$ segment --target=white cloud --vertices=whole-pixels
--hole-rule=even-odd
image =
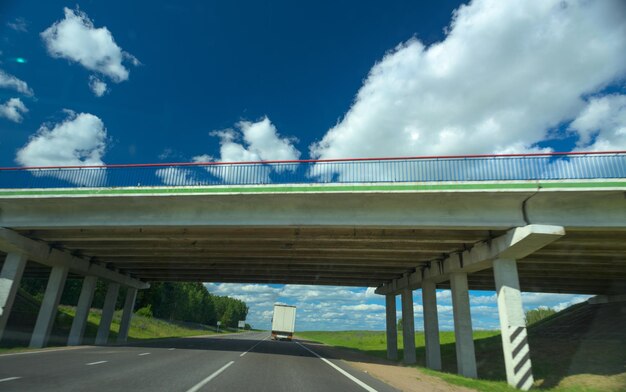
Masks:
[[[220,138],[220,156],[219,161],[225,162],[259,161],[282,160],[297,160],[301,153],[293,146],[294,138],[280,137],[277,130],[268,117],[265,117],[258,122],[241,121],[236,124],[236,129],[230,129],[210,132],[212,136],[216,136]],[[243,144],[239,141],[243,138]],[[201,157],[206,159],[206,155]]]
[[[626,29],[626,8],[621,1],[576,1],[544,0],[522,1],[476,0],[457,9],[444,41],[426,47],[416,38],[400,44],[373,67],[346,115],[320,141],[309,148],[314,158],[401,156],[515,152],[536,151],[534,144],[545,139],[549,129],[574,118],[585,105],[584,95],[597,91],[626,74]]]
[[[206,154],[193,157],[193,162],[250,162],[284,160],[296,160],[300,157],[300,153],[294,146],[295,139],[281,136],[275,126],[267,116],[257,122],[241,121],[236,124],[234,129],[228,129],[210,132],[210,135],[220,138],[220,158],[215,158]],[[228,183],[271,183],[270,174],[272,170],[278,172],[295,169],[296,164],[289,168],[283,165],[273,165],[258,165],[253,172],[251,171],[245,176],[240,176],[238,168],[228,165],[219,165],[207,166],[206,170],[213,175],[222,179]]]
[[[68,116],[63,122],[52,124],[43,124],[35,134],[31,136],[27,144],[17,152],[16,162],[24,166],[72,166],[103,165],[102,157],[105,151],[107,134],[102,120],[96,116],[88,113],[81,113],[77,114],[71,111],[66,111]]]
[[[580,137],[578,144],[579,149],[587,151],[605,151],[626,150],[626,95],[615,94],[590,99],[588,104],[570,125],[570,129],[578,133]]]
[[[376,295],[372,297],[371,290],[364,288],[350,288],[330,286],[286,285],[279,287],[261,284],[221,284],[207,283],[206,286],[211,293],[218,295],[227,295],[245,301],[250,309],[247,322],[258,328],[269,328],[274,304],[281,303],[297,306],[297,330],[370,329],[381,329],[385,322],[384,313],[384,297]]]
[[[97,97],[101,97],[102,96],[107,92],[108,92],[107,84],[95,76],[91,75],[89,79],[89,86],[91,90]]]
[[[7,73],[0,69],[0,88],[5,88],[12,89],[27,96],[33,96],[34,94],[33,90],[29,87],[27,83],[14,76]]]
[[[12,21],[7,22],[6,25],[10,28],[18,32],[28,32],[28,22],[23,18],[22,17],[18,17]]]
[[[27,113],[28,111],[27,107],[24,104],[19,98],[11,98],[5,103],[0,105],[0,116],[8,119],[11,121],[19,123],[23,120],[23,114]]]
[[[78,63],[87,69],[109,77],[113,82],[117,83],[127,80],[129,76],[129,72],[124,63],[129,62],[134,65],[138,65],[139,61],[132,55],[124,51],[118,46],[109,30],[105,27],[96,28],[85,12],[64,8],[64,19],[56,22],[40,34],[50,55],[56,58],[64,58]]]

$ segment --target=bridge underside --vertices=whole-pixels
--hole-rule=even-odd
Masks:
[[[292,227],[243,227],[168,227],[60,229],[21,229],[16,231],[24,236],[40,241],[144,281],[191,281],[214,282],[308,284],[376,287],[415,271],[424,266],[502,235],[507,230],[455,229],[444,230],[378,227]],[[522,291],[603,294],[622,293],[626,291],[626,229],[597,230],[567,229],[566,235],[525,258],[517,260]],[[488,269],[468,274],[469,289],[494,290],[493,272]],[[30,262],[24,276],[46,278],[49,272],[49,267]],[[449,288],[449,282],[442,282],[436,287]]]

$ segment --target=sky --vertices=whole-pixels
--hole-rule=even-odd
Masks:
[[[566,151],[599,151],[626,150],[626,5],[622,0],[493,0],[420,2],[416,1],[239,1],[235,2],[111,1],[4,0],[0,6],[0,166],[34,166],[209,161],[233,161]],[[383,328],[382,300],[364,289],[320,288],[262,285],[208,285],[212,291],[249,297],[254,322],[265,325],[272,300],[302,304],[298,320],[307,328]],[[475,325],[486,328],[495,327],[492,293],[484,293],[475,300]],[[558,307],[581,298],[545,296],[544,305]],[[440,306],[450,306],[443,291]],[[540,304],[531,294],[526,303]],[[329,302],[332,295],[346,301]]]

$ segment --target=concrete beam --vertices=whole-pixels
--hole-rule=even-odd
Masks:
[[[424,281],[422,284],[422,294],[424,323],[426,367],[435,370],[441,370],[442,365],[441,360],[437,305],[436,300],[436,286],[434,282],[428,281]]]
[[[6,255],[0,276],[0,342],[2,339],[3,335],[21,280],[27,262],[27,258],[24,254],[18,253],[10,253]]]
[[[102,314],[95,341],[95,345],[103,345],[107,344],[110,331],[110,328],[120,287],[118,283],[111,282],[109,283],[102,311]]]
[[[133,288],[128,288],[126,294],[124,306],[121,320],[117,340],[118,343],[125,343],[127,340],[129,330],[134,308],[137,293],[137,289]]]
[[[452,290],[452,297],[456,354],[458,374],[466,377],[477,378],[477,371],[473,335],[467,279],[467,274],[457,272],[452,274],[450,279]]]
[[[88,259],[75,256],[67,252],[52,248],[48,244],[30,239],[19,234],[9,229],[0,227],[0,249],[8,253],[14,252],[26,254],[30,260],[52,267],[60,267],[67,268],[71,271],[85,275],[90,275],[110,281],[115,282],[139,289],[144,289],[149,288],[149,284],[111,270],[99,265],[91,263]]]
[[[396,307],[396,295],[386,295],[386,329],[387,351],[387,358],[394,361],[398,359],[397,340],[397,330]]]
[[[57,312],[59,303],[68,273],[68,268],[63,266],[54,266],[51,271],[37,319],[30,341],[29,347],[34,348],[40,348],[47,345]]]
[[[420,288],[423,280],[430,280],[437,283],[449,280],[450,275],[457,272],[468,273],[490,268],[494,259],[499,258],[509,258],[518,259],[523,258],[531,254],[565,235],[565,230],[562,226],[542,225],[533,224],[512,229],[505,234],[490,241],[482,242],[475,245],[470,249],[460,253],[451,254],[443,260],[431,262],[429,267],[416,271],[408,276],[408,280],[400,281],[393,281],[377,288],[376,293],[383,295],[390,293],[397,293],[405,287],[415,289]]]
[[[90,308],[92,303],[97,281],[96,276],[86,276],[83,281],[81,291],[76,309],[76,313],[72,324],[68,340],[68,345],[72,346],[82,344]]]
[[[413,298],[413,290],[407,289],[401,293],[402,303],[403,348],[403,362],[406,364],[412,364],[416,363],[415,336],[414,321]]]

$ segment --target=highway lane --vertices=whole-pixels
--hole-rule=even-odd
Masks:
[[[319,358],[305,347],[295,342],[277,342],[269,340],[269,333],[248,333],[222,336],[173,339],[145,342],[122,346],[101,346],[0,356],[0,391],[82,391],[89,390],[178,391],[185,392],[229,390],[234,391],[250,390],[261,391],[362,391],[367,390],[392,391],[392,388],[362,372],[353,369],[341,361],[330,360],[337,368]]]

